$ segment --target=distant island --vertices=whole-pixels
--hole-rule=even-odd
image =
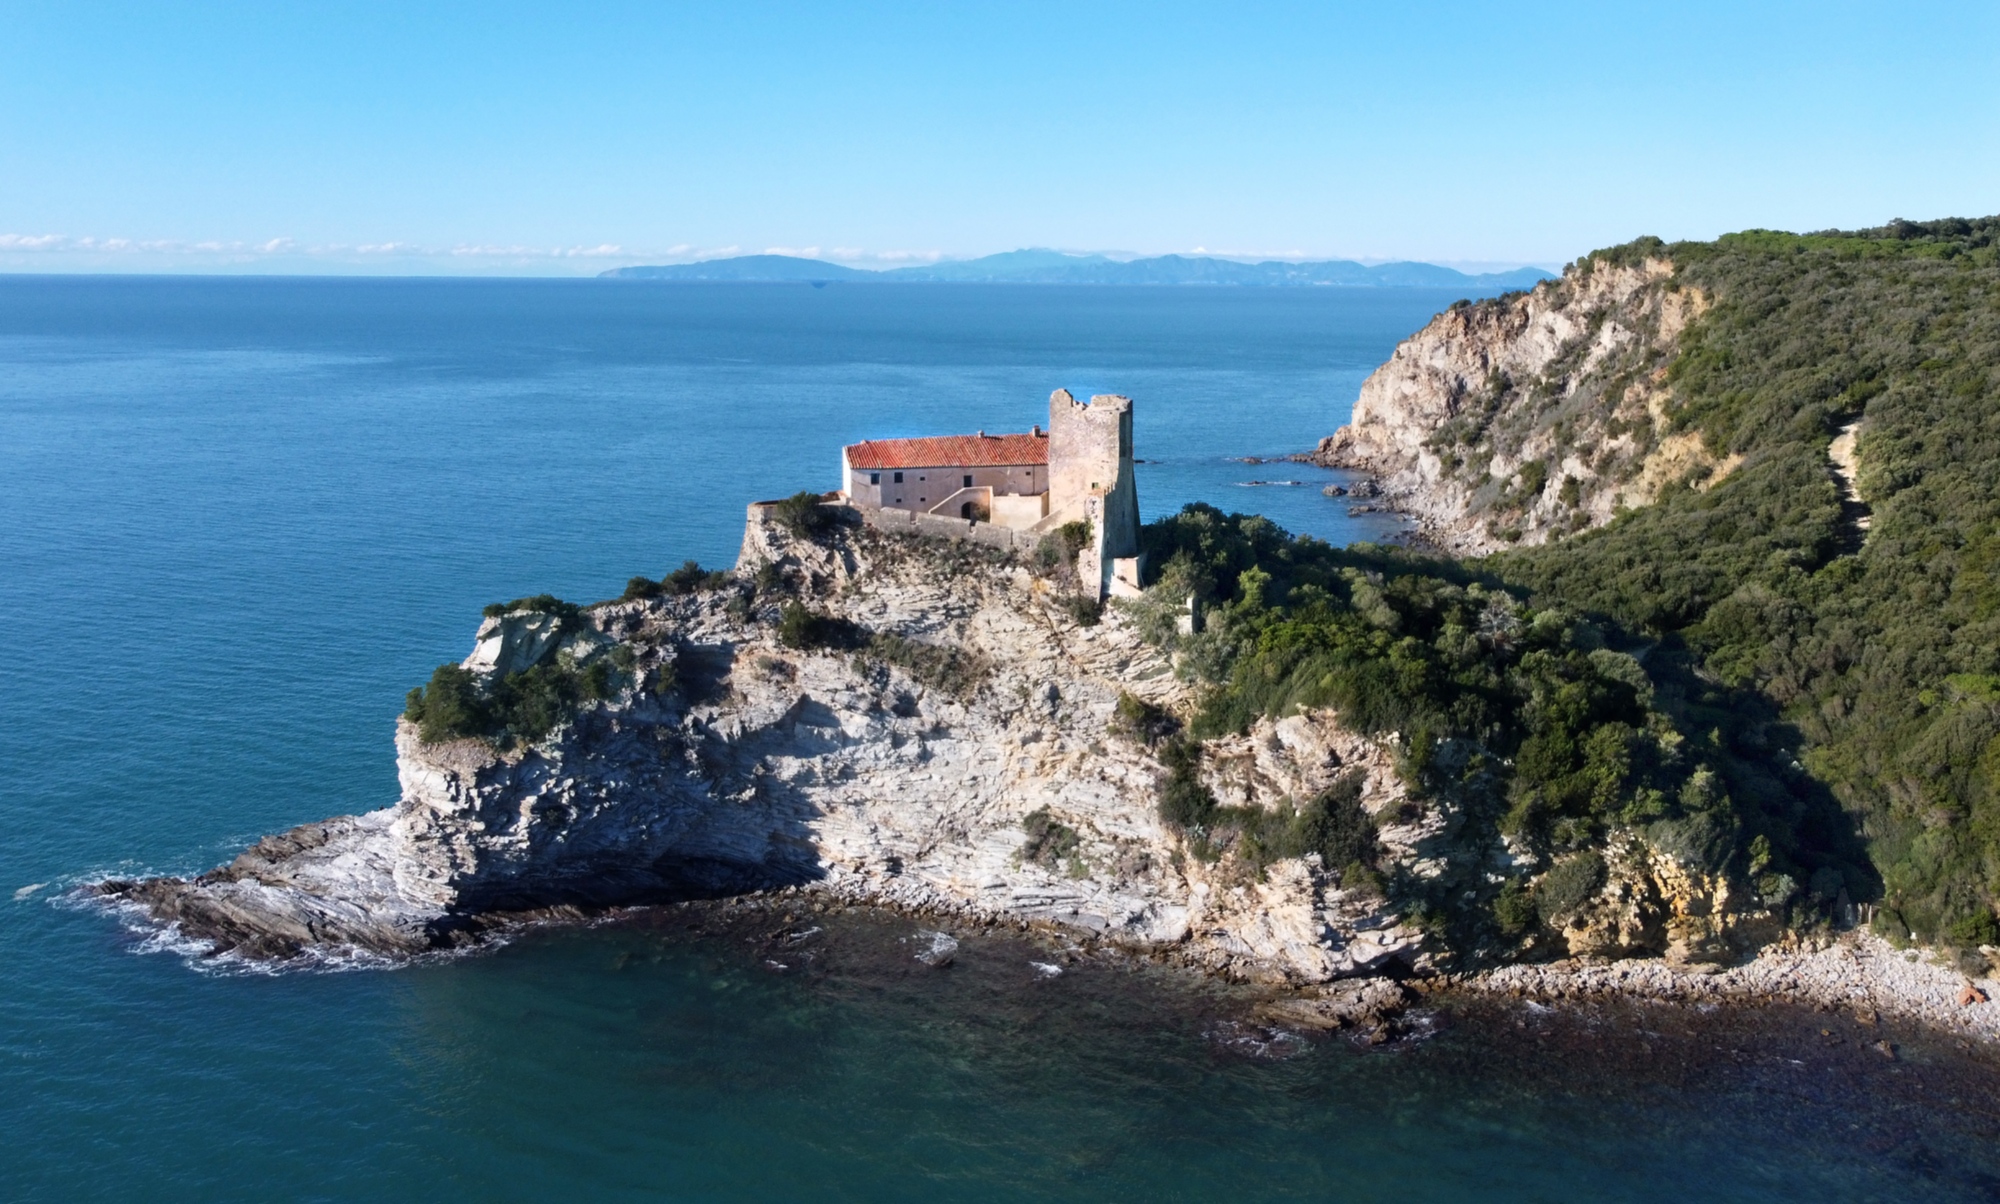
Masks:
[[[1269,261],[1246,263],[1227,259],[1170,255],[1122,261],[1099,255],[1077,255],[1046,249],[1025,249],[978,258],[878,271],[852,268],[818,260],[782,255],[750,255],[685,264],[623,267],[601,273],[601,277],[628,280],[845,283],[985,283],[1113,285],[1215,285],[1265,287],[1330,286],[1383,288],[1428,287],[1500,291],[1530,288],[1555,274],[1530,266],[1500,273],[1470,274],[1428,263],[1398,262],[1369,265],[1343,260],[1305,262]]]

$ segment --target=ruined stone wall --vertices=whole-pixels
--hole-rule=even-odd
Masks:
[[[1132,399],[1116,395],[1097,395],[1088,404],[1077,401],[1067,390],[1057,389],[1050,398],[1050,513],[1089,519],[1094,539],[1079,556],[1079,574],[1083,581],[1097,583],[1099,597],[1113,591],[1116,562],[1139,557],[1139,516],[1133,460]],[[1128,573],[1136,577],[1136,563]]]

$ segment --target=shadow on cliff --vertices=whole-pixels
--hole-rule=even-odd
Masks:
[[[666,762],[663,792],[653,800],[636,797],[621,805],[650,809],[657,818],[593,855],[554,859],[547,872],[512,876],[463,893],[445,927],[486,915],[572,907],[587,911],[728,897],[813,882],[826,877],[813,824],[823,813],[802,787],[819,769],[814,765],[794,781],[779,777],[771,768],[775,758],[815,763],[847,746],[839,718],[830,706],[803,693],[770,724],[733,732],[699,724],[691,733],[670,722],[639,724],[601,714],[580,715],[574,741],[613,762],[630,764],[654,755]],[[712,704],[727,699],[738,664],[733,644],[683,644],[675,668],[675,690],[685,704]],[[547,838],[551,846],[604,837],[557,827]]]

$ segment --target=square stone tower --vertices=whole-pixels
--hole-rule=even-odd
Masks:
[[[1087,591],[1094,583],[1098,597],[1138,594],[1140,582],[1139,516],[1133,460],[1132,399],[1116,395],[1096,395],[1086,404],[1060,388],[1050,395],[1049,452],[1050,514],[1089,520],[1093,538],[1079,555],[1079,575]]]

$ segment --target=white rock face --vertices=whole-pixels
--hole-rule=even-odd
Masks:
[[[1597,261],[1521,294],[1449,309],[1404,343],[1363,385],[1350,423],[1323,441],[1314,458],[1325,464],[1362,469],[1375,476],[1385,499],[1418,519],[1435,543],[1462,554],[1480,554],[1602,524],[1622,505],[1645,505],[1667,484],[1695,473],[1708,483],[1735,467],[1706,454],[1696,436],[1668,434],[1666,367],[1682,333],[1709,305],[1700,291],[1674,285],[1672,264],[1653,258],[1633,267]]]
[[[560,636],[561,621],[558,616],[527,611],[515,611],[502,616],[488,617],[483,621],[476,636],[474,651],[462,662],[462,666],[476,672],[494,672],[503,675],[524,670],[543,660]]]
[[[325,939],[390,949],[441,943],[482,915],[565,904],[608,904],[796,883],[849,898],[983,917],[1049,922],[1140,948],[1167,948],[1220,973],[1268,981],[1316,982],[1422,959],[1416,934],[1312,857],[1275,863],[1261,878],[1230,858],[1205,864],[1155,814],[1160,765],[1145,746],[1110,733],[1121,691],[1185,713],[1191,700],[1161,652],[1143,643],[1114,607],[1097,626],[1077,626],[1045,583],[979,549],[849,530],[809,543],[759,523],[745,537],[746,570],[770,561],[809,606],[867,629],[956,654],[965,673],[920,679],[863,651],[787,649],[777,642],[776,598],[743,605],[744,588],[602,606],[586,613],[591,645],[623,643],[634,656],[622,690],[533,746],[501,754],[476,739],[426,746],[406,721],[396,736],[402,797],[394,810],[336,822],[309,857],[266,856],[174,888],[171,911],[194,930],[223,913],[225,935],[255,934],[258,911],[287,918],[271,952],[319,940],[306,916],[331,909],[347,917]],[[1365,773],[1364,806],[1397,808],[1405,796],[1384,751],[1317,711],[1218,744],[1208,770],[1225,803],[1270,807],[1306,802],[1344,769]],[[525,665],[575,641],[533,615],[486,620],[469,669]],[[1023,821],[1036,812],[1075,835],[1060,855],[1034,856]]]

